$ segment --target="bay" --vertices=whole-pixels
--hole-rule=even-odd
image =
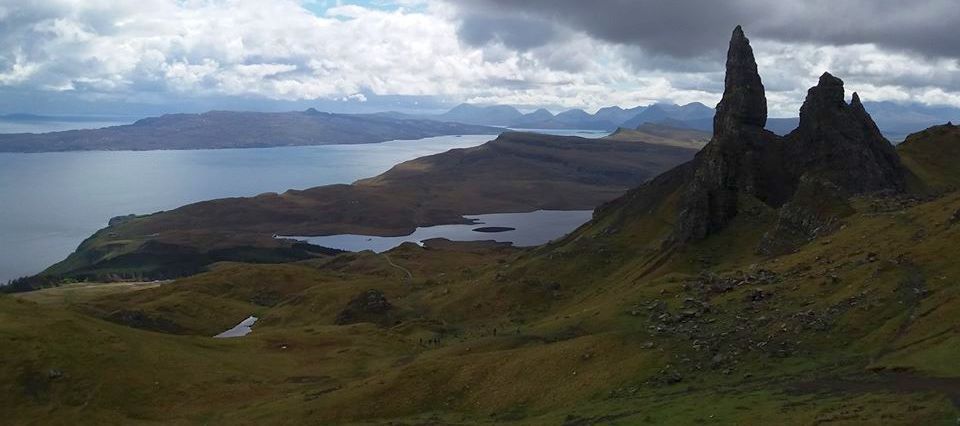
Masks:
[[[339,183],[347,183],[382,173],[397,163],[457,148],[476,146],[494,138],[490,135],[465,135],[428,138],[412,141],[393,141],[374,144],[179,151],[94,151],[26,154],[0,153],[0,283],[22,276],[34,274],[67,256],[87,237],[105,226],[110,217],[133,213],[142,214],[171,209],[190,203],[217,198],[246,196]]]

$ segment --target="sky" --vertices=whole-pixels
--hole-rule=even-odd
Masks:
[[[144,115],[222,109],[275,111],[314,108],[335,112],[410,111],[437,112],[462,102],[513,105],[527,110],[543,106],[557,112],[573,107],[592,111],[611,104],[626,107],[660,102],[716,104],[722,92],[724,54],[731,30],[740,23],[750,37],[766,89],[771,116],[795,116],[806,91],[825,70],[845,80],[848,93],[856,89],[864,100],[960,107],[960,44],[955,41],[960,12],[955,0],[916,0],[905,7],[901,0],[811,0],[799,2],[686,0],[431,0],[0,0],[0,113]]]

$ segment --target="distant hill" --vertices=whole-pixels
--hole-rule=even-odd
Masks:
[[[556,115],[550,123],[544,123],[544,128],[575,129],[608,130],[617,126],[616,122],[601,119],[581,109],[571,109]],[[519,127],[515,121],[511,127]]]
[[[581,109],[572,109],[556,114],[542,108],[525,115],[513,107],[500,105],[488,106],[461,104],[445,113],[436,115],[414,115],[395,112],[386,112],[377,115],[394,118],[412,118],[506,127],[517,129],[573,129],[613,131],[620,127],[635,128],[641,124],[675,120],[683,123],[681,127],[689,126],[686,121],[705,119],[710,120],[713,114],[712,109],[700,103],[681,105],[660,103],[649,106],[641,106],[625,109],[618,106],[605,107],[592,114],[588,113]]]
[[[0,134],[0,152],[41,152],[95,150],[162,150],[185,149],[258,148],[262,147],[373,143],[399,139],[417,139],[436,136],[463,134],[498,134],[502,129],[490,127],[430,120],[392,117],[378,114],[359,115],[325,113],[310,109],[306,111],[274,113],[215,111],[199,114],[173,114],[139,120],[133,124],[96,129],[43,133]]]
[[[512,121],[511,124],[513,127],[520,128],[532,129],[536,128],[543,129],[554,119],[554,115],[548,110],[542,108],[524,115]]]
[[[459,105],[447,113],[436,116],[412,116],[395,113],[389,113],[399,117],[413,117],[478,124],[502,126],[519,129],[581,129],[614,131],[619,128],[634,129],[646,123],[662,124],[670,127],[691,129],[712,132],[714,109],[698,102],[681,105],[662,103],[625,109],[615,106],[601,108],[593,115],[579,109],[573,109],[554,115],[544,108],[528,114],[522,114],[512,107],[500,106],[478,106],[466,104]],[[901,142],[908,134],[951,121],[960,123],[960,108],[928,106],[916,103],[864,102],[864,106],[871,115],[885,137],[894,142]],[[765,129],[782,136],[796,129],[799,123],[799,117],[768,118]]]
[[[505,127],[517,129],[574,129],[614,131],[619,128],[634,129],[647,123],[661,124],[670,127],[712,132],[714,109],[697,102],[684,105],[662,103],[625,109],[617,106],[601,108],[594,115],[576,108],[555,115],[544,108],[525,114],[513,107],[501,105],[485,106],[462,104],[440,115],[416,115],[393,112],[369,114],[332,114],[313,110],[277,113],[216,111],[200,114],[173,114],[140,120],[133,124],[100,129],[76,130],[38,134],[0,134],[0,152],[47,152],[51,151],[201,149],[372,143],[396,139],[409,139],[456,134],[497,134]],[[901,142],[908,134],[951,121],[960,123],[960,108],[881,102],[864,102],[864,107],[871,115],[885,137],[894,142]],[[96,117],[59,117],[28,114],[0,114],[0,120],[20,122],[42,122],[68,119],[74,121],[97,121]],[[798,127],[799,117],[768,118],[765,128],[782,137]]]
[[[907,135],[935,125],[939,125],[949,122],[955,123],[960,122],[960,108],[948,107],[935,107],[914,103],[872,102],[864,102],[864,106],[871,115],[887,138],[893,141],[902,141]]]
[[[636,128],[645,123],[656,123],[666,121],[689,121],[707,119],[712,120],[714,110],[700,103],[696,102],[680,106],[681,105],[666,104],[660,103],[652,105],[632,118],[621,124],[621,127],[630,128]]]
[[[613,133],[603,138],[609,140],[641,141],[649,143],[695,149],[699,150],[711,139],[711,133],[698,130],[673,127],[661,124],[646,123],[635,129],[619,128]]]
[[[554,115],[548,117],[543,112],[549,113],[548,111],[542,110],[526,115],[510,123],[508,127],[520,129],[574,129],[607,130],[615,129],[617,127],[616,122],[599,118],[584,111],[579,109],[573,109]]]
[[[503,106],[499,105],[491,106],[479,106],[467,104],[461,104],[449,111],[434,117],[425,117],[432,118],[442,121],[450,121],[471,124],[477,124],[499,126],[505,126],[523,116],[521,112],[510,106]]]
[[[618,127],[628,120],[643,112],[648,107],[644,106],[638,106],[633,108],[625,109],[618,106],[608,107],[601,108],[593,115],[599,120],[606,121],[614,123],[618,123]]]

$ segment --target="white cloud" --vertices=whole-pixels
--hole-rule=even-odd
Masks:
[[[722,87],[722,58],[680,60],[648,55],[636,48],[596,39],[574,29],[544,45],[519,51],[496,40],[480,47],[463,43],[458,36],[458,10],[449,3],[418,0],[394,1],[395,8],[362,7],[333,1],[259,0],[145,0],[134,2],[99,0],[0,0],[0,87],[47,91],[69,91],[95,97],[112,96],[126,99],[237,96],[284,100],[326,99],[365,102],[368,94],[434,96],[447,100],[596,109],[611,104],[630,106],[660,101],[717,103]],[[861,91],[865,100],[907,100],[960,106],[960,66],[954,59],[930,59],[886,51],[872,45],[820,46],[754,40],[773,115],[795,115],[807,87],[826,69],[845,79],[849,88]],[[318,15],[310,11],[311,5],[326,11]]]

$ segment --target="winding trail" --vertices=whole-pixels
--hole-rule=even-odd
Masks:
[[[394,263],[385,252],[380,255],[382,255],[389,265],[404,272],[408,281],[413,281],[413,276],[410,270]]]

